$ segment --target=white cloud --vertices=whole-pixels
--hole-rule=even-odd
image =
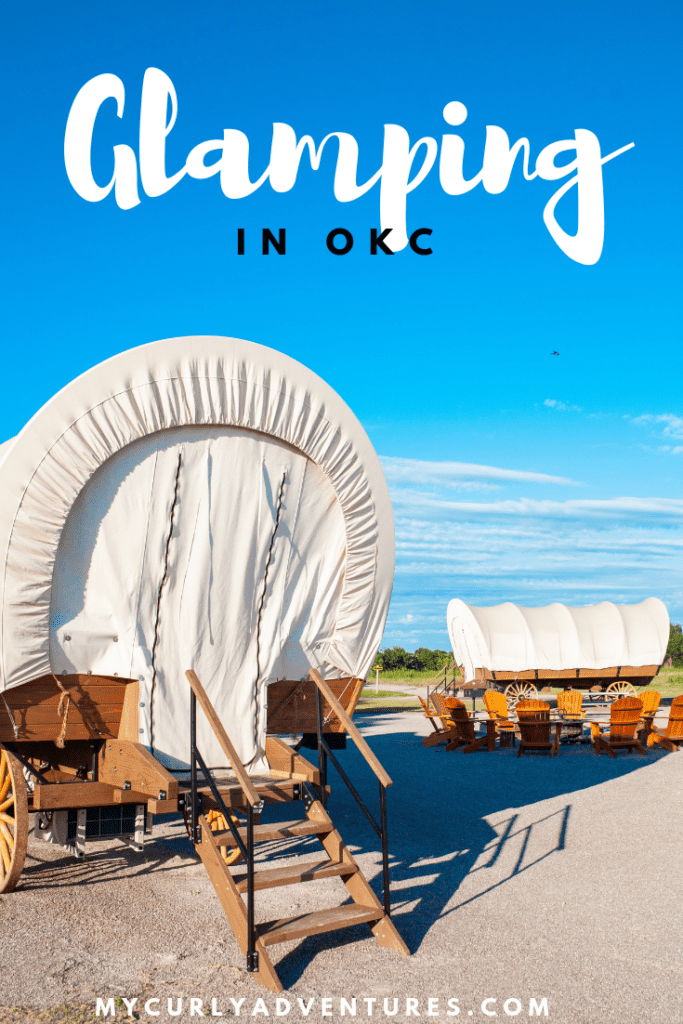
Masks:
[[[660,415],[646,414],[632,419],[632,423],[642,426],[647,425],[655,425],[666,424],[662,431],[663,436],[678,440],[683,440],[683,418],[674,414],[669,413]],[[683,450],[680,446],[672,449],[672,454],[678,454]]]
[[[508,601],[533,607],[557,601],[580,606],[606,600],[629,604],[653,595],[663,598],[674,621],[683,621],[683,499],[654,497],[572,498],[561,500],[545,498],[478,496],[476,501],[453,492],[464,484],[493,487],[520,484],[573,485],[574,481],[544,474],[468,464],[383,458],[394,510],[396,537],[396,578],[384,643],[448,647],[444,637],[447,601],[456,596],[474,605],[493,605]],[[678,429],[670,419],[657,421],[672,429]]]
[[[448,498],[412,490],[392,490],[392,502],[397,515],[420,516],[431,520],[435,518],[465,521],[487,521],[505,519],[591,521],[601,520],[643,522],[657,520],[661,525],[668,524],[683,526],[683,499],[623,497],[607,499],[575,499],[562,502],[522,498],[483,502],[456,501]]]
[[[556,601],[580,606],[605,600],[629,604],[653,595],[664,599],[674,622],[683,619],[683,508],[674,523],[667,514],[663,519],[611,519],[604,515],[592,520],[565,518],[528,520],[523,516],[508,515],[504,520],[433,520],[396,516],[396,574],[390,626],[396,630],[408,606],[420,626],[416,631],[416,643],[436,646],[436,640],[426,644],[424,632],[437,633],[444,627],[447,602],[457,596],[471,604],[486,606],[509,601],[528,606],[540,606]]]
[[[428,485],[462,489],[492,489],[496,483],[515,482],[578,486],[576,482],[566,478],[541,473],[506,469],[482,465],[457,462],[434,462],[395,457],[380,457],[387,481],[391,485],[398,486],[411,485],[415,487]]]
[[[544,399],[544,406],[555,409],[559,411],[568,411],[579,412],[583,411],[581,407],[553,399]]]

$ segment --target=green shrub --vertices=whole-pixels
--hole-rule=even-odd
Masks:
[[[419,648],[411,653],[398,646],[380,650],[374,664],[384,671],[408,670],[418,672],[430,671],[436,673],[453,659],[450,652],[439,650],[432,650],[425,648]]]
[[[671,658],[671,663],[676,667],[683,667],[683,630],[680,624],[670,624],[670,635],[666,654],[667,658]]]

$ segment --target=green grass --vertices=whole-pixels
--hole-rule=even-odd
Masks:
[[[410,709],[421,710],[418,700],[409,693],[396,692],[383,687],[376,695],[374,679],[370,678],[363,691],[357,708],[357,712],[388,711],[398,711]],[[664,668],[659,673],[648,687],[637,687],[638,692],[643,689],[653,689],[661,693],[663,697],[669,699],[683,693],[683,668]],[[392,682],[401,682],[418,686],[423,685],[433,678],[433,673],[397,670],[393,672],[381,673],[380,685]],[[467,710],[472,711],[472,699],[469,691],[465,690],[464,700]],[[485,710],[484,701],[478,698],[476,702],[476,711]],[[552,687],[549,695],[556,696],[562,688]],[[586,700],[588,691],[582,691]]]
[[[405,669],[398,669],[394,670],[388,670],[380,672],[380,684],[388,682],[401,682],[418,684],[425,684],[435,677],[436,673],[432,670],[424,671],[420,671]],[[368,674],[367,686],[374,685],[375,676],[374,672]],[[452,678],[452,670],[449,674],[449,682]],[[443,672],[441,672],[439,678],[443,681]],[[456,681],[461,677],[458,674]]]
[[[413,694],[404,692],[381,689],[376,694],[374,685],[364,687],[356,711],[360,713],[364,712],[398,710],[409,710],[421,707]]]
[[[370,687],[365,687],[361,693],[360,700],[366,700],[370,699],[403,698],[414,699],[411,694],[407,694],[403,692],[390,691],[381,689],[376,693],[374,686]]]
[[[677,696],[683,693],[683,668],[662,668],[658,674],[647,688],[655,690],[659,692],[664,696],[669,697]]]
[[[406,711],[415,712],[422,709],[415,699],[408,695],[406,699],[402,700],[397,700],[396,698],[380,699],[373,701],[360,701],[356,708],[355,713],[360,715],[384,712],[399,712]]]
[[[637,693],[646,690],[654,690],[662,694],[662,696],[668,698],[683,694],[683,669],[679,668],[662,668],[657,676],[646,687],[636,686]],[[560,692],[562,688],[557,688],[553,687],[550,692],[554,695]],[[586,690],[581,691],[586,694]]]
[[[380,691],[376,698],[374,689],[375,683],[374,674],[370,674],[365,688],[362,692],[360,705],[365,710],[373,698],[379,701],[394,702],[399,707],[398,700],[409,695],[394,692],[386,688],[386,684],[392,682],[418,686],[423,686],[434,678],[434,673],[430,671],[422,672],[400,669],[380,673]],[[647,688],[635,687],[639,691],[643,689],[650,689],[658,691],[667,699],[683,693],[683,668],[662,668]],[[471,711],[471,698],[469,691],[465,691],[465,701],[467,708]],[[476,706],[477,710],[484,710],[483,700],[477,699]],[[551,687],[550,694],[555,695],[563,689],[562,687]],[[456,690],[460,679],[459,675],[456,679]],[[452,671],[449,675],[449,683],[452,679]],[[438,683],[438,678],[434,684]]]

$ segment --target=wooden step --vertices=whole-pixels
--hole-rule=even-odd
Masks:
[[[254,842],[268,842],[282,839],[303,837],[308,835],[321,834],[327,834],[334,830],[334,826],[328,821],[319,822],[305,819],[288,822],[259,825],[254,825]],[[233,845],[235,841],[231,830],[215,833],[215,843],[220,846]],[[241,838],[246,844],[247,838],[247,828],[243,827],[238,829]]]
[[[277,921],[272,921],[257,925],[258,936],[265,946],[353,926],[363,923],[375,923],[385,916],[382,908],[363,906],[354,903],[347,905],[315,912]]]
[[[297,789],[302,783],[297,780],[274,778],[267,781],[258,780],[254,782],[254,787],[260,799],[267,803],[288,802],[294,800]],[[244,792],[238,784],[227,784],[223,781],[217,780],[216,784],[224,804],[228,807],[244,808],[245,804]],[[202,799],[205,812],[209,810],[220,809],[210,788],[205,785],[200,785],[197,790]],[[186,779],[179,783],[179,792],[190,792],[190,783]]]
[[[327,860],[305,862],[296,865],[256,871],[254,875],[254,889],[258,890],[282,886],[342,875],[350,876],[356,873],[358,869],[355,864],[336,862]],[[244,894],[247,890],[247,877],[246,873],[234,874],[233,879],[239,892]]]

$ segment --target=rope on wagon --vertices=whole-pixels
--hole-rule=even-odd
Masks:
[[[338,697],[340,704],[350,685],[355,681],[354,677],[350,677],[347,683],[342,692]],[[337,717],[336,713],[332,707],[330,707],[330,710],[326,717],[323,720],[323,726],[328,724],[331,720],[333,716]]]
[[[14,733],[15,739],[19,739],[19,730],[18,728],[12,712],[5,698],[4,693],[0,693],[8,715],[11,722]]]
[[[182,448],[179,453],[175,479],[174,492],[170,513],[170,526],[165,546],[164,567],[162,578],[158,589],[154,636],[151,659],[152,663],[152,679],[150,691],[150,745],[152,754],[154,754],[154,700],[157,676],[156,655],[159,639],[159,631],[162,593],[168,578],[169,566],[169,555],[171,540],[173,534],[176,508],[179,496],[179,484],[182,459]]]
[[[257,709],[254,719],[254,742],[258,752],[254,756],[245,766],[251,765],[259,754],[258,729],[258,689],[261,672],[260,659],[261,626],[262,616],[267,590],[269,571],[273,556],[274,545],[280,522],[282,510],[284,490],[287,473],[286,468],[283,473],[280,485],[276,513],[276,518],[267,556],[262,592],[258,609],[257,618],[256,643],[256,673],[254,685],[254,701]]]
[[[51,674],[62,694],[59,703],[57,711],[62,720],[62,728],[59,736],[55,741],[55,745],[61,749],[65,748],[67,725],[68,713],[71,700],[69,693],[54,673]]]

